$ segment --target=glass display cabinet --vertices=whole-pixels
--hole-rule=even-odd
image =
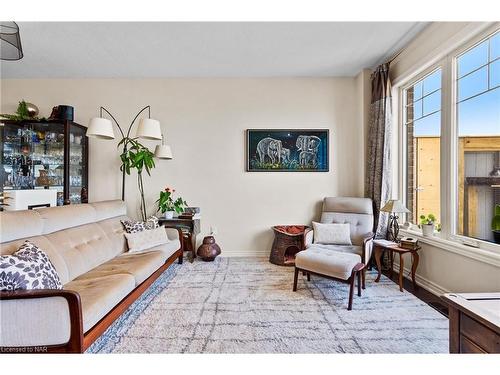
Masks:
[[[4,192],[23,190],[33,190],[48,189],[57,191],[57,205],[86,203],[88,199],[88,139],[85,134],[86,128],[71,121],[16,121],[0,120],[0,189]]]

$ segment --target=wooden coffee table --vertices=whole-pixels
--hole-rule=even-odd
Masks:
[[[374,249],[374,255],[378,271],[378,275],[375,282],[379,282],[381,275],[381,256],[384,250],[390,251],[390,274],[391,278],[393,273],[394,253],[399,254],[399,287],[401,292],[403,292],[403,283],[404,263],[403,254],[411,254],[412,260],[411,275],[414,289],[417,289],[417,285],[415,280],[415,276],[416,270],[418,266],[419,260],[419,256],[418,251],[422,248],[419,246],[413,250],[401,248],[398,244],[394,242],[384,241],[379,241],[375,240],[373,243]]]

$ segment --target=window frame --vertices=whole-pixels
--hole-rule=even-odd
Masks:
[[[408,205],[407,199],[408,195],[408,181],[407,164],[408,160],[407,153],[406,107],[407,109],[405,92],[417,83],[438,70],[441,70],[441,85],[439,90],[441,90],[441,109],[433,113],[441,112],[440,131],[440,146],[442,149],[443,109],[443,71],[444,59],[442,59],[432,65],[421,72],[399,88],[399,113],[398,130],[400,141],[400,156],[401,160],[400,165],[400,174],[402,178],[400,183],[401,199],[406,208]],[[441,198],[442,196],[442,184],[441,182],[440,197],[440,209],[442,210]],[[404,213],[402,217],[406,221],[408,221],[408,214]],[[440,180],[441,178],[442,162],[441,161],[440,170]]]
[[[500,253],[500,245],[490,242],[458,234],[458,125],[457,118],[458,104],[458,71],[457,60],[461,55],[500,31],[500,24],[496,23],[491,26],[475,33],[458,46],[451,49],[441,56],[429,59],[425,68],[420,67],[413,72],[398,80],[397,84],[393,86],[395,116],[397,125],[394,129],[398,151],[397,165],[398,177],[398,195],[405,205],[407,204],[407,161],[406,138],[406,104],[404,91],[435,71],[441,68],[441,127],[440,150],[440,185],[441,233],[432,238],[429,242],[435,243],[441,241],[443,245],[449,248],[451,243],[456,243],[460,250],[458,252],[470,252],[472,258],[475,252],[479,257],[484,251],[493,253],[496,258]],[[407,231],[413,235],[419,236],[418,225],[411,225]],[[408,218],[406,214],[401,218],[407,222]]]
[[[500,27],[497,25],[475,36],[447,56],[447,64],[451,70],[450,89],[451,129],[451,153],[449,154],[450,162],[450,168],[453,172],[451,178],[448,182],[450,185],[450,196],[453,203],[450,208],[450,228],[449,239],[464,244],[468,244],[476,246],[481,249],[488,250],[500,253],[500,244],[497,244],[472,237],[462,235],[458,234],[458,188],[459,184],[458,177],[458,106],[462,101],[458,101],[458,84],[459,80],[458,71],[458,60],[461,55],[474,48],[500,31]],[[487,93],[492,90],[486,90],[467,99]],[[487,69],[488,75],[488,87],[489,85],[489,69]],[[481,67],[488,66],[491,62],[489,62]],[[494,89],[500,89],[498,86]]]

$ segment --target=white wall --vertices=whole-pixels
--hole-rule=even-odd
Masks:
[[[167,185],[175,188],[191,205],[201,206],[203,237],[212,225],[218,228],[217,239],[225,255],[268,255],[273,237],[270,227],[276,224],[290,224],[309,223],[318,212],[323,197],[338,195],[362,196],[364,175],[363,128],[358,85],[355,78],[280,79],[152,79],[2,80],[2,113],[15,111],[18,101],[22,99],[36,104],[43,115],[48,116],[53,105],[67,104],[75,106],[75,121],[86,126],[89,119],[97,115],[101,105],[109,109],[123,126],[127,126],[137,111],[147,104],[152,105],[152,117],[161,121],[163,131],[174,153],[173,161],[159,160],[151,178],[145,178],[146,199],[151,214],[154,210],[154,202],[159,191]],[[245,173],[245,132],[246,128],[330,128],[330,173]],[[91,201],[120,198],[120,178],[117,142],[90,139],[90,176],[89,197]],[[135,176],[127,177],[126,200],[131,214],[138,217],[139,202]],[[144,142],[153,148],[156,142]]]
[[[500,292],[500,256],[470,258],[463,253],[473,254],[476,250],[457,245],[439,246],[435,240],[432,244],[421,242],[422,248],[420,252],[421,259],[417,272],[417,282],[436,294],[440,294],[444,292]],[[433,23],[414,39],[394,61],[391,65],[391,78],[394,84],[405,82],[463,43],[473,35],[491,26],[487,23],[469,22],[450,22],[448,23]],[[394,199],[400,196],[395,182],[393,193]],[[406,274],[410,270],[409,260],[405,260]],[[460,252],[450,251],[450,246],[452,250],[459,247]],[[396,174],[396,182],[400,182]],[[397,139],[394,143],[396,148]]]

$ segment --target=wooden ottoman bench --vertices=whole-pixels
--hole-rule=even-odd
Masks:
[[[338,252],[312,247],[300,252],[296,255],[293,291],[297,291],[297,283],[298,275],[300,271],[307,275],[307,280],[310,281],[310,273],[323,277],[344,282],[350,284],[349,300],[348,305],[348,310],[352,310],[353,296],[355,279],[357,276],[358,282],[358,296],[361,296],[361,289],[365,289],[364,271],[365,264],[361,263],[361,257],[356,254]]]

